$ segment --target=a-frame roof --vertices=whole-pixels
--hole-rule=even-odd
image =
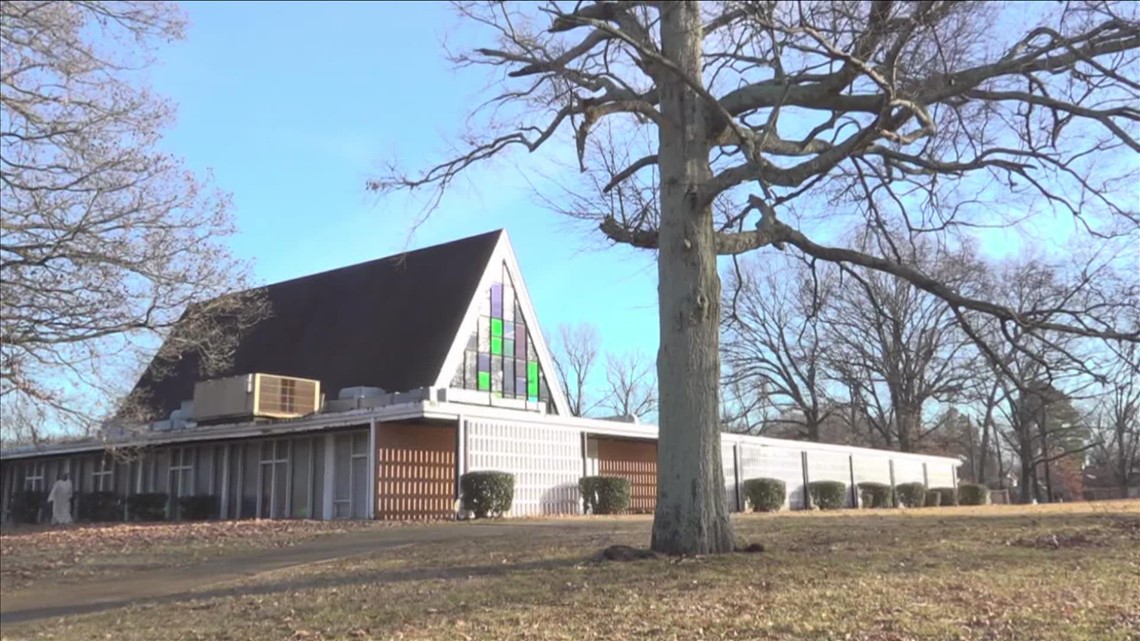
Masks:
[[[270,285],[264,289],[271,308],[270,316],[256,324],[239,342],[231,367],[211,378],[257,372],[318,379],[326,393],[334,396],[341,387],[374,386],[390,391],[403,391],[436,385],[491,259],[506,236],[502,229],[476,236]],[[155,381],[150,367],[139,380],[134,393],[146,399],[160,419],[193,397],[194,383],[201,379],[197,356],[186,356],[169,373]]]

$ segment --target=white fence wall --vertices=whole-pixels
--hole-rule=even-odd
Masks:
[[[896,485],[907,483],[924,483],[923,463],[921,461],[904,459],[894,459],[894,480]]]
[[[836,481],[844,484],[847,488],[847,505],[852,505],[851,478],[851,461],[850,454],[846,452],[826,450],[807,450],[808,476],[809,482],[822,481]]]
[[[890,465],[890,458],[886,456],[855,454],[853,458],[853,466],[856,484],[867,482],[880,483],[888,486],[891,482]]]
[[[581,508],[578,487],[583,468],[583,458],[581,434],[579,430],[547,425],[477,419],[471,419],[466,422],[467,471],[503,471],[515,474],[515,494],[510,516],[528,516],[579,513]]]
[[[785,482],[787,493],[785,507],[799,508],[804,505],[802,451],[797,448],[774,446],[765,446],[740,443],[741,482],[755,478],[773,478]]]
[[[954,466],[948,463],[927,463],[928,488],[945,487],[955,487],[955,482],[956,472]]]
[[[729,510],[734,511],[738,509],[734,452],[734,445],[730,443],[722,442],[722,462],[726,504]]]

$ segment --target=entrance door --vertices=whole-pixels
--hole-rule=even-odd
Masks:
[[[336,435],[334,441],[334,467],[333,518],[343,518],[363,519],[369,517],[368,468],[368,433],[364,431]]]

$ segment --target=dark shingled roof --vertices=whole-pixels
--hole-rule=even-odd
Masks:
[[[390,391],[405,391],[434,384],[501,232],[493,232],[270,285],[264,289],[271,307],[271,316],[257,323],[239,343],[232,366],[210,378],[251,373],[267,373],[320,380],[322,391],[332,399],[342,387],[375,386]],[[150,367],[140,379],[133,394],[142,394],[162,419],[193,396],[194,383],[200,379],[198,357],[190,354],[159,380],[154,382]]]

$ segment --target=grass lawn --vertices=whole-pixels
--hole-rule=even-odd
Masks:
[[[5,628],[3,638],[291,640],[357,639],[456,640],[487,639],[838,639],[896,641],[915,639],[1140,641],[1140,501],[1061,505],[744,515],[734,519],[739,540],[764,543],[765,553],[624,562],[593,562],[595,552],[613,543],[645,545],[650,523],[645,517],[583,518],[541,522],[505,535],[480,540],[428,542],[349,559],[276,571],[241,581],[239,597],[204,591],[171,601]],[[453,525],[458,531],[483,525]]]

